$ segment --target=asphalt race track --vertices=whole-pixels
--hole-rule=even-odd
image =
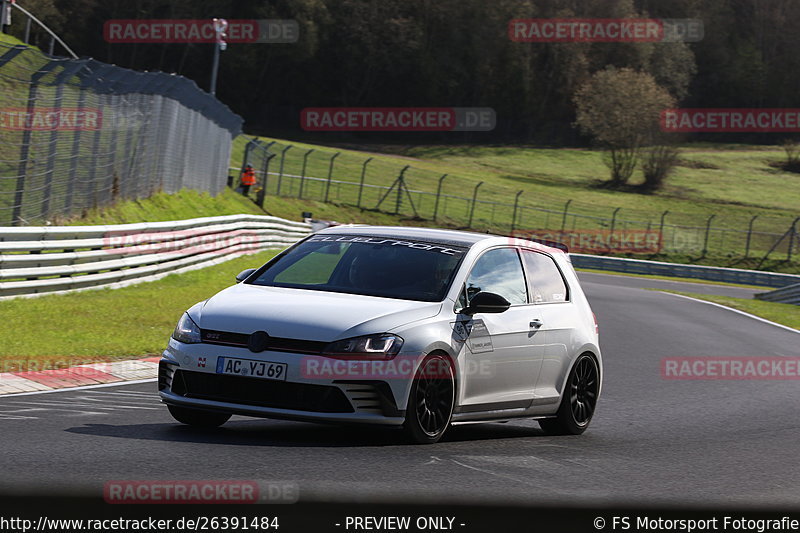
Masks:
[[[800,433],[798,381],[678,381],[661,379],[660,360],[672,356],[800,356],[800,334],[707,304],[640,288],[660,283],[624,277],[582,274],[584,285],[600,322],[605,368],[604,391],[591,429],[580,437],[546,437],[533,421],[456,427],[444,442],[429,447],[399,444],[393,431],[235,418],[220,430],[199,430],[177,425],[157,400],[154,382],[75,391],[0,398],[0,448],[3,454],[0,491],[80,489],[96,493],[108,480],[195,479],[280,480],[298,483],[301,499],[443,502],[597,504],[632,503],[661,504],[796,505],[800,500],[800,461],[796,460]],[[728,294],[752,294],[747,289],[715,288],[669,282],[677,289],[695,292],[724,290]]]

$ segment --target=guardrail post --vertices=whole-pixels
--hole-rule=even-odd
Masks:
[[[744,257],[745,259],[749,257],[750,248],[751,244],[751,240],[754,223],[757,218],[759,218],[759,215],[754,215],[750,220],[748,228],[748,232],[746,240],[745,254]]]
[[[475,188],[474,188],[472,201],[467,228],[471,228],[473,220],[474,212],[477,199],[478,189],[485,183],[482,181],[477,184]]]
[[[328,203],[329,199],[330,189],[332,181],[332,175],[334,166],[334,162],[337,157],[342,153],[337,151],[330,159],[328,175],[324,203]]]
[[[357,202],[356,206],[360,208],[362,199],[364,185],[365,183],[366,170],[367,166],[373,159],[373,157],[369,157],[362,165],[362,170],[360,180]]]
[[[716,216],[716,214],[712,214],[708,219],[706,224],[706,228],[702,255],[704,258],[708,250],[708,244],[710,232],[711,224],[713,220]]]
[[[275,155],[276,154],[268,154],[265,159],[264,166],[264,171],[262,179],[262,187],[257,196],[257,202],[260,207],[264,209],[265,198],[267,189],[267,183],[269,172],[269,166],[270,162]]]
[[[281,160],[278,180],[277,191],[277,196],[280,196],[281,188],[282,184],[282,180],[284,169],[285,155],[294,145],[287,145],[283,150],[281,154]]]
[[[516,193],[515,200],[512,217],[511,229],[512,234],[516,228],[516,222],[520,195],[525,191],[521,190]]]
[[[617,215],[621,208],[622,207],[618,207],[614,209],[610,226],[610,230],[609,237],[613,237],[614,232],[615,228],[616,220]]]
[[[303,164],[301,174],[300,190],[299,191],[298,198],[302,199],[303,195],[304,186],[306,177],[307,160],[311,153],[315,151],[315,149],[310,149],[303,155]]]
[[[440,200],[443,184],[444,179],[449,175],[447,174],[443,174],[438,181],[437,191],[434,209],[433,216],[434,223],[437,219]]]
[[[567,216],[569,207],[573,199],[569,199],[565,204],[563,213],[562,224],[561,230],[564,231],[565,229]]]

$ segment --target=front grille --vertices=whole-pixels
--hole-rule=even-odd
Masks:
[[[307,354],[321,354],[328,343],[324,342],[274,337],[269,337],[267,344],[267,350],[274,351]],[[247,347],[250,338],[250,334],[209,330],[203,329],[201,332],[201,338],[203,343],[228,346]]]
[[[351,413],[355,411],[339,387],[265,380],[261,379],[177,370],[172,380],[172,392],[183,397],[272,408],[327,413]]]

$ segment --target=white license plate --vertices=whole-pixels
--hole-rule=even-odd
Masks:
[[[227,357],[219,357],[217,361],[216,374],[222,374],[285,381],[287,372],[287,365],[288,364]]]

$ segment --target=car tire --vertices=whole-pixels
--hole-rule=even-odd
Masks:
[[[556,417],[539,420],[539,424],[543,431],[550,435],[580,435],[587,429],[595,412],[600,383],[600,373],[596,359],[588,354],[582,354],[575,362],[567,380],[563,396]]]
[[[433,354],[424,359],[416,373],[412,384],[406,411],[406,420],[404,424],[404,431],[411,442],[422,444],[432,444],[439,441],[449,428],[455,402],[455,378],[453,366],[449,358],[441,354]]]
[[[230,414],[195,409],[171,405],[168,405],[168,409],[173,418],[180,423],[196,427],[212,428],[221,426],[229,420],[231,416]]]

